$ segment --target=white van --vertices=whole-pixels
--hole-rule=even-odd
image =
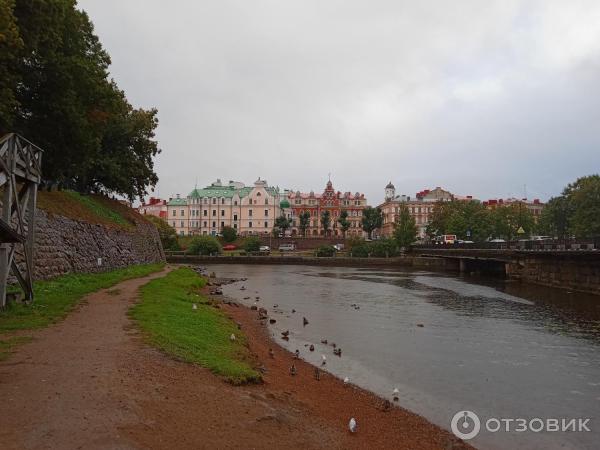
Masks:
[[[293,243],[281,243],[278,248],[280,252],[287,251],[295,251],[296,249],[296,245]]]

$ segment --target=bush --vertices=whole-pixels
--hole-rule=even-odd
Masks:
[[[231,227],[227,226],[226,226],[222,228],[222,235],[223,239],[226,243],[230,243],[235,241],[237,237],[237,233],[235,229]]]
[[[392,239],[382,239],[377,241],[372,242],[368,245],[369,249],[370,256],[377,257],[390,257],[398,255],[398,247],[396,242]]]
[[[346,247],[350,250],[354,248],[355,247],[360,246],[365,244],[365,241],[363,237],[353,235],[353,236],[346,238],[345,243]]]
[[[354,257],[368,257],[369,255],[370,248],[369,247],[366,243],[361,244],[363,245],[358,245],[353,247],[351,251],[351,256]]]
[[[154,224],[158,230],[162,245],[164,250],[180,250],[180,246],[178,240],[175,229],[169,225],[166,221],[161,218],[152,215],[148,215],[144,217]]]
[[[188,252],[195,255],[205,255],[218,254],[222,252],[221,246],[217,239],[211,236],[197,236],[192,239],[188,248]]]
[[[243,249],[248,253],[257,252],[260,250],[260,246],[262,245],[262,241],[257,237],[247,237],[244,241],[243,245]]]
[[[334,256],[336,251],[334,247],[329,245],[324,245],[317,248],[316,255],[318,257],[330,257]]]

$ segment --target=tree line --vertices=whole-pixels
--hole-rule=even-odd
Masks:
[[[148,188],[156,185],[158,178],[154,170],[153,159],[160,151],[154,137],[158,122],[156,109],[134,108],[109,74],[110,57],[103,48],[86,13],[77,9],[75,0],[0,0],[0,122],[0,135],[10,132],[17,132],[43,149],[43,175],[45,180],[84,192],[108,192],[122,195],[132,199],[146,195]]]

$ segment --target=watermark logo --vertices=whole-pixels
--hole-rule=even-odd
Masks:
[[[458,411],[451,420],[451,429],[454,435],[464,440],[468,440],[472,439],[478,435],[480,431],[481,423],[479,418],[473,411]]]
[[[513,432],[517,433],[526,432],[531,432],[535,433],[544,432],[591,432],[590,418],[499,418],[493,417],[480,419],[478,415],[471,411],[465,410],[456,412],[451,421],[451,429],[454,435],[464,440],[469,440],[475,438],[482,430],[490,433],[505,432]]]

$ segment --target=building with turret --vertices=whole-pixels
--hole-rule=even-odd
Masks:
[[[326,233],[321,220],[322,214],[327,210],[330,214],[330,228],[326,234],[334,236],[342,236],[343,234],[338,221],[343,210],[348,211],[348,219],[350,227],[345,235],[350,236],[365,236],[362,227],[362,212],[367,205],[367,201],[363,193],[356,193],[336,191],[330,179],[321,194],[311,191],[307,193],[289,191],[287,195],[290,204],[292,225],[291,231],[292,235],[301,235],[300,222],[300,214],[308,212],[311,218],[306,232],[306,236],[322,236]]]

